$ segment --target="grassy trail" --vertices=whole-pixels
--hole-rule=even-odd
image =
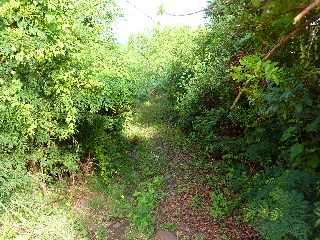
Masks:
[[[152,99],[140,105],[126,123],[125,134],[133,146],[130,152],[131,157],[124,162],[119,164],[121,177],[117,183],[122,182],[126,200],[132,201],[130,207],[137,210],[129,211],[119,216],[128,219],[133,223],[124,239],[153,239],[154,234],[160,229],[170,231],[177,235],[179,239],[222,239],[226,238],[219,224],[215,222],[209,212],[211,203],[210,196],[212,189],[207,183],[214,167],[214,163],[208,163],[197,148],[189,143],[183,134],[176,128],[170,125],[168,120],[170,116],[166,112],[166,100],[162,97],[153,97]],[[119,202],[113,205],[120,206]],[[111,186],[115,186],[114,182]]]

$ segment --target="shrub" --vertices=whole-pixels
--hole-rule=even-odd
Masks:
[[[159,189],[163,183],[163,179],[160,177],[156,177],[151,181],[146,183],[142,191],[136,191],[133,195],[136,199],[135,203],[132,208],[129,214],[130,218],[140,231],[146,233],[146,234],[154,231],[153,227],[155,220],[153,214],[154,209],[155,211],[156,204],[159,199]]]
[[[136,228],[139,232],[149,236],[150,237],[154,232],[154,222],[155,224],[154,212],[157,205],[157,202],[160,198],[160,189],[163,183],[163,179],[160,177],[155,177],[151,179],[141,183],[141,185],[136,189],[132,195],[132,198],[127,196],[127,189],[125,189],[124,185],[118,184],[114,184],[109,186],[109,206],[110,214],[112,218],[121,218],[128,217],[128,219]]]
[[[228,199],[228,197],[223,194],[219,192],[212,192],[211,195],[211,206],[209,210],[211,216],[215,219],[219,219],[225,217],[227,217],[230,213],[234,206],[234,202]]]
[[[286,171],[282,174],[281,171],[277,171],[268,177],[264,176],[256,178],[254,184],[249,192],[248,199],[248,205],[246,211],[246,217],[255,227],[264,239],[280,240],[285,239],[309,239],[312,233],[312,206],[310,197],[314,197],[315,177],[303,172],[295,171]]]
[[[125,78],[125,73],[119,74],[125,60],[119,48],[115,47],[110,30],[117,11],[112,0],[102,1],[84,1],[8,0],[0,3],[0,65],[0,153],[6,159],[14,160],[4,165],[12,171],[2,171],[0,179],[2,191],[8,193],[23,182],[16,177],[26,178],[26,172],[31,167],[52,176],[60,176],[77,170],[77,165],[83,153],[83,139],[76,139],[80,131],[91,131],[82,129],[83,123],[95,119],[99,116],[104,120],[110,132],[119,130],[123,113],[128,110],[133,97],[132,85]]]

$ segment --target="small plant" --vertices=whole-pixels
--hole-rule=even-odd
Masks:
[[[211,195],[211,206],[209,210],[210,213],[213,218],[218,219],[222,218],[228,215],[232,209],[233,207],[232,202],[223,194],[219,192],[212,192]]]
[[[135,202],[131,209],[130,208],[129,216],[131,220],[137,227],[140,231],[146,233],[154,231],[153,226],[155,220],[153,214],[154,209],[160,196],[158,190],[163,183],[163,179],[160,177],[156,177],[151,181],[146,183],[143,189],[135,192],[133,196],[136,198]]]
[[[173,223],[165,223],[161,225],[161,228],[165,229],[169,231],[176,231],[177,229],[177,225]]]
[[[95,235],[96,235],[96,239],[99,240],[103,240],[107,239],[108,234],[107,231],[105,227],[99,227]]]
[[[130,222],[134,224],[136,230],[145,235],[151,236],[154,231],[154,210],[160,197],[160,193],[159,189],[163,183],[163,179],[160,177],[154,177],[153,179],[146,182],[141,183],[141,186],[136,189],[132,196],[132,199],[126,199],[125,188],[127,188],[123,185],[113,183],[110,187],[108,197],[108,211],[110,218],[128,218]]]
[[[195,209],[199,209],[204,208],[204,197],[200,195],[194,195],[196,196],[192,196],[192,198],[189,204],[190,207]]]
[[[255,179],[257,185],[252,188],[250,194],[248,195],[249,201],[245,214],[246,219],[252,223],[264,239],[269,240],[295,239],[300,240],[309,239],[312,229],[312,220],[311,216],[312,210],[312,206],[306,198],[309,195],[314,197],[314,194],[308,192],[315,188],[315,179],[311,176],[303,172],[295,171],[286,171],[279,176],[261,176]]]

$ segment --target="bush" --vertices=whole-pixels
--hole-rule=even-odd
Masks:
[[[211,20],[208,28],[195,34],[193,44],[189,45],[189,51],[178,52],[178,57],[174,58],[169,69],[168,82],[166,91],[172,103],[175,122],[190,135],[193,140],[200,142],[206,152],[217,156],[227,154],[239,155],[239,160],[258,162],[260,166],[268,167],[277,162],[296,166],[305,164],[310,168],[315,169],[319,168],[319,155],[320,147],[318,139],[319,131],[319,87],[317,83],[318,75],[318,59],[313,48],[318,39],[315,35],[313,43],[307,36],[314,33],[318,27],[317,22],[313,23],[311,27],[300,33],[301,37],[293,38],[290,43],[277,52],[276,56],[266,54],[266,49],[272,49],[276,44],[275,40],[279,39],[292,29],[291,23],[295,15],[294,9],[298,8],[297,1],[287,1],[287,6],[277,1],[270,1],[263,3],[256,1],[243,0],[235,3],[226,4],[222,1],[216,1],[212,2],[213,10],[208,12],[208,19]],[[305,59],[305,52],[300,46],[304,49],[309,49],[309,58]],[[243,93],[238,101],[234,102],[239,92]],[[272,60],[265,58],[271,56]]]
[[[12,170],[3,172],[0,177],[2,196],[10,192],[22,183],[17,177],[26,178],[26,170],[38,170],[51,176],[61,176],[77,170],[77,165],[83,154],[83,139],[77,139],[80,131],[91,131],[87,129],[81,129],[85,122],[99,117],[103,118],[110,132],[119,130],[123,113],[127,111],[133,99],[132,85],[125,77],[125,73],[118,73],[125,60],[124,55],[113,43],[110,29],[117,12],[113,1],[85,1],[10,0],[0,3],[0,46],[1,50],[0,57],[0,154],[6,159],[12,159],[1,166]]]
[[[256,178],[252,187],[247,197],[248,201],[248,205],[246,211],[246,217],[255,227],[264,239],[276,240],[289,239],[310,239],[313,230],[312,223],[313,222],[312,209],[311,198],[315,196],[314,192],[316,180],[316,178],[306,173],[297,171],[286,171],[282,174],[280,170],[275,172],[279,172],[270,175],[261,176]]]
[[[19,154],[21,155],[15,154],[14,156],[11,154],[1,154],[0,157],[1,157],[0,172],[0,199],[4,199],[8,197],[11,193],[18,189],[22,187],[23,185],[28,184],[28,178],[26,165],[25,158],[24,154]]]
[[[160,177],[154,177],[154,178],[147,180],[140,185],[132,194],[132,198],[127,196],[127,189],[125,189],[124,185],[118,184],[114,184],[109,186],[109,190],[108,194],[110,198],[109,204],[110,216],[113,218],[123,218],[128,217],[128,219],[135,227],[139,232],[144,234],[150,237],[154,232],[154,222],[155,224],[154,212],[157,205],[157,202],[160,198],[160,189],[163,183],[163,179]]]
[[[153,215],[153,211],[155,210],[157,201],[158,201],[160,196],[158,191],[163,183],[163,179],[160,177],[156,177],[150,181],[146,183],[142,191],[136,191],[133,195],[136,199],[135,203],[132,208],[129,214],[131,220],[137,227],[140,231],[145,233],[149,233],[154,231],[153,226],[155,222]]]
[[[267,240],[273,240],[292,239],[292,238],[304,240],[309,238],[312,228],[308,220],[310,211],[310,204],[304,200],[303,194],[293,191],[286,191],[280,188],[276,188],[271,191],[268,191],[263,195],[249,203],[248,216],[253,221],[256,228],[263,238]]]
[[[234,202],[229,199],[223,194],[219,192],[212,192],[211,195],[211,206],[209,210],[211,216],[215,219],[219,219],[225,217],[227,217],[231,212],[231,211],[234,207]]]

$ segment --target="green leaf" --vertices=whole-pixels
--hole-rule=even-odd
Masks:
[[[320,118],[317,118],[316,120],[306,126],[305,130],[309,133],[310,132],[317,132],[319,128]]]
[[[251,0],[252,4],[256,7],[260,7],[262,3],[261,2],[260,0]]]
[[[299,156],[304,152],[304,145],[302,144],[298,144],[298,143],[294,145],[293,145],[290,150],[290,158],[293,160],[297,158]]]
[[[297,128],[295,127],[289,127],[283,134],[281,138],[282,143],[283,142],[286,141],[292,137],[296,135],[297,131]]]

